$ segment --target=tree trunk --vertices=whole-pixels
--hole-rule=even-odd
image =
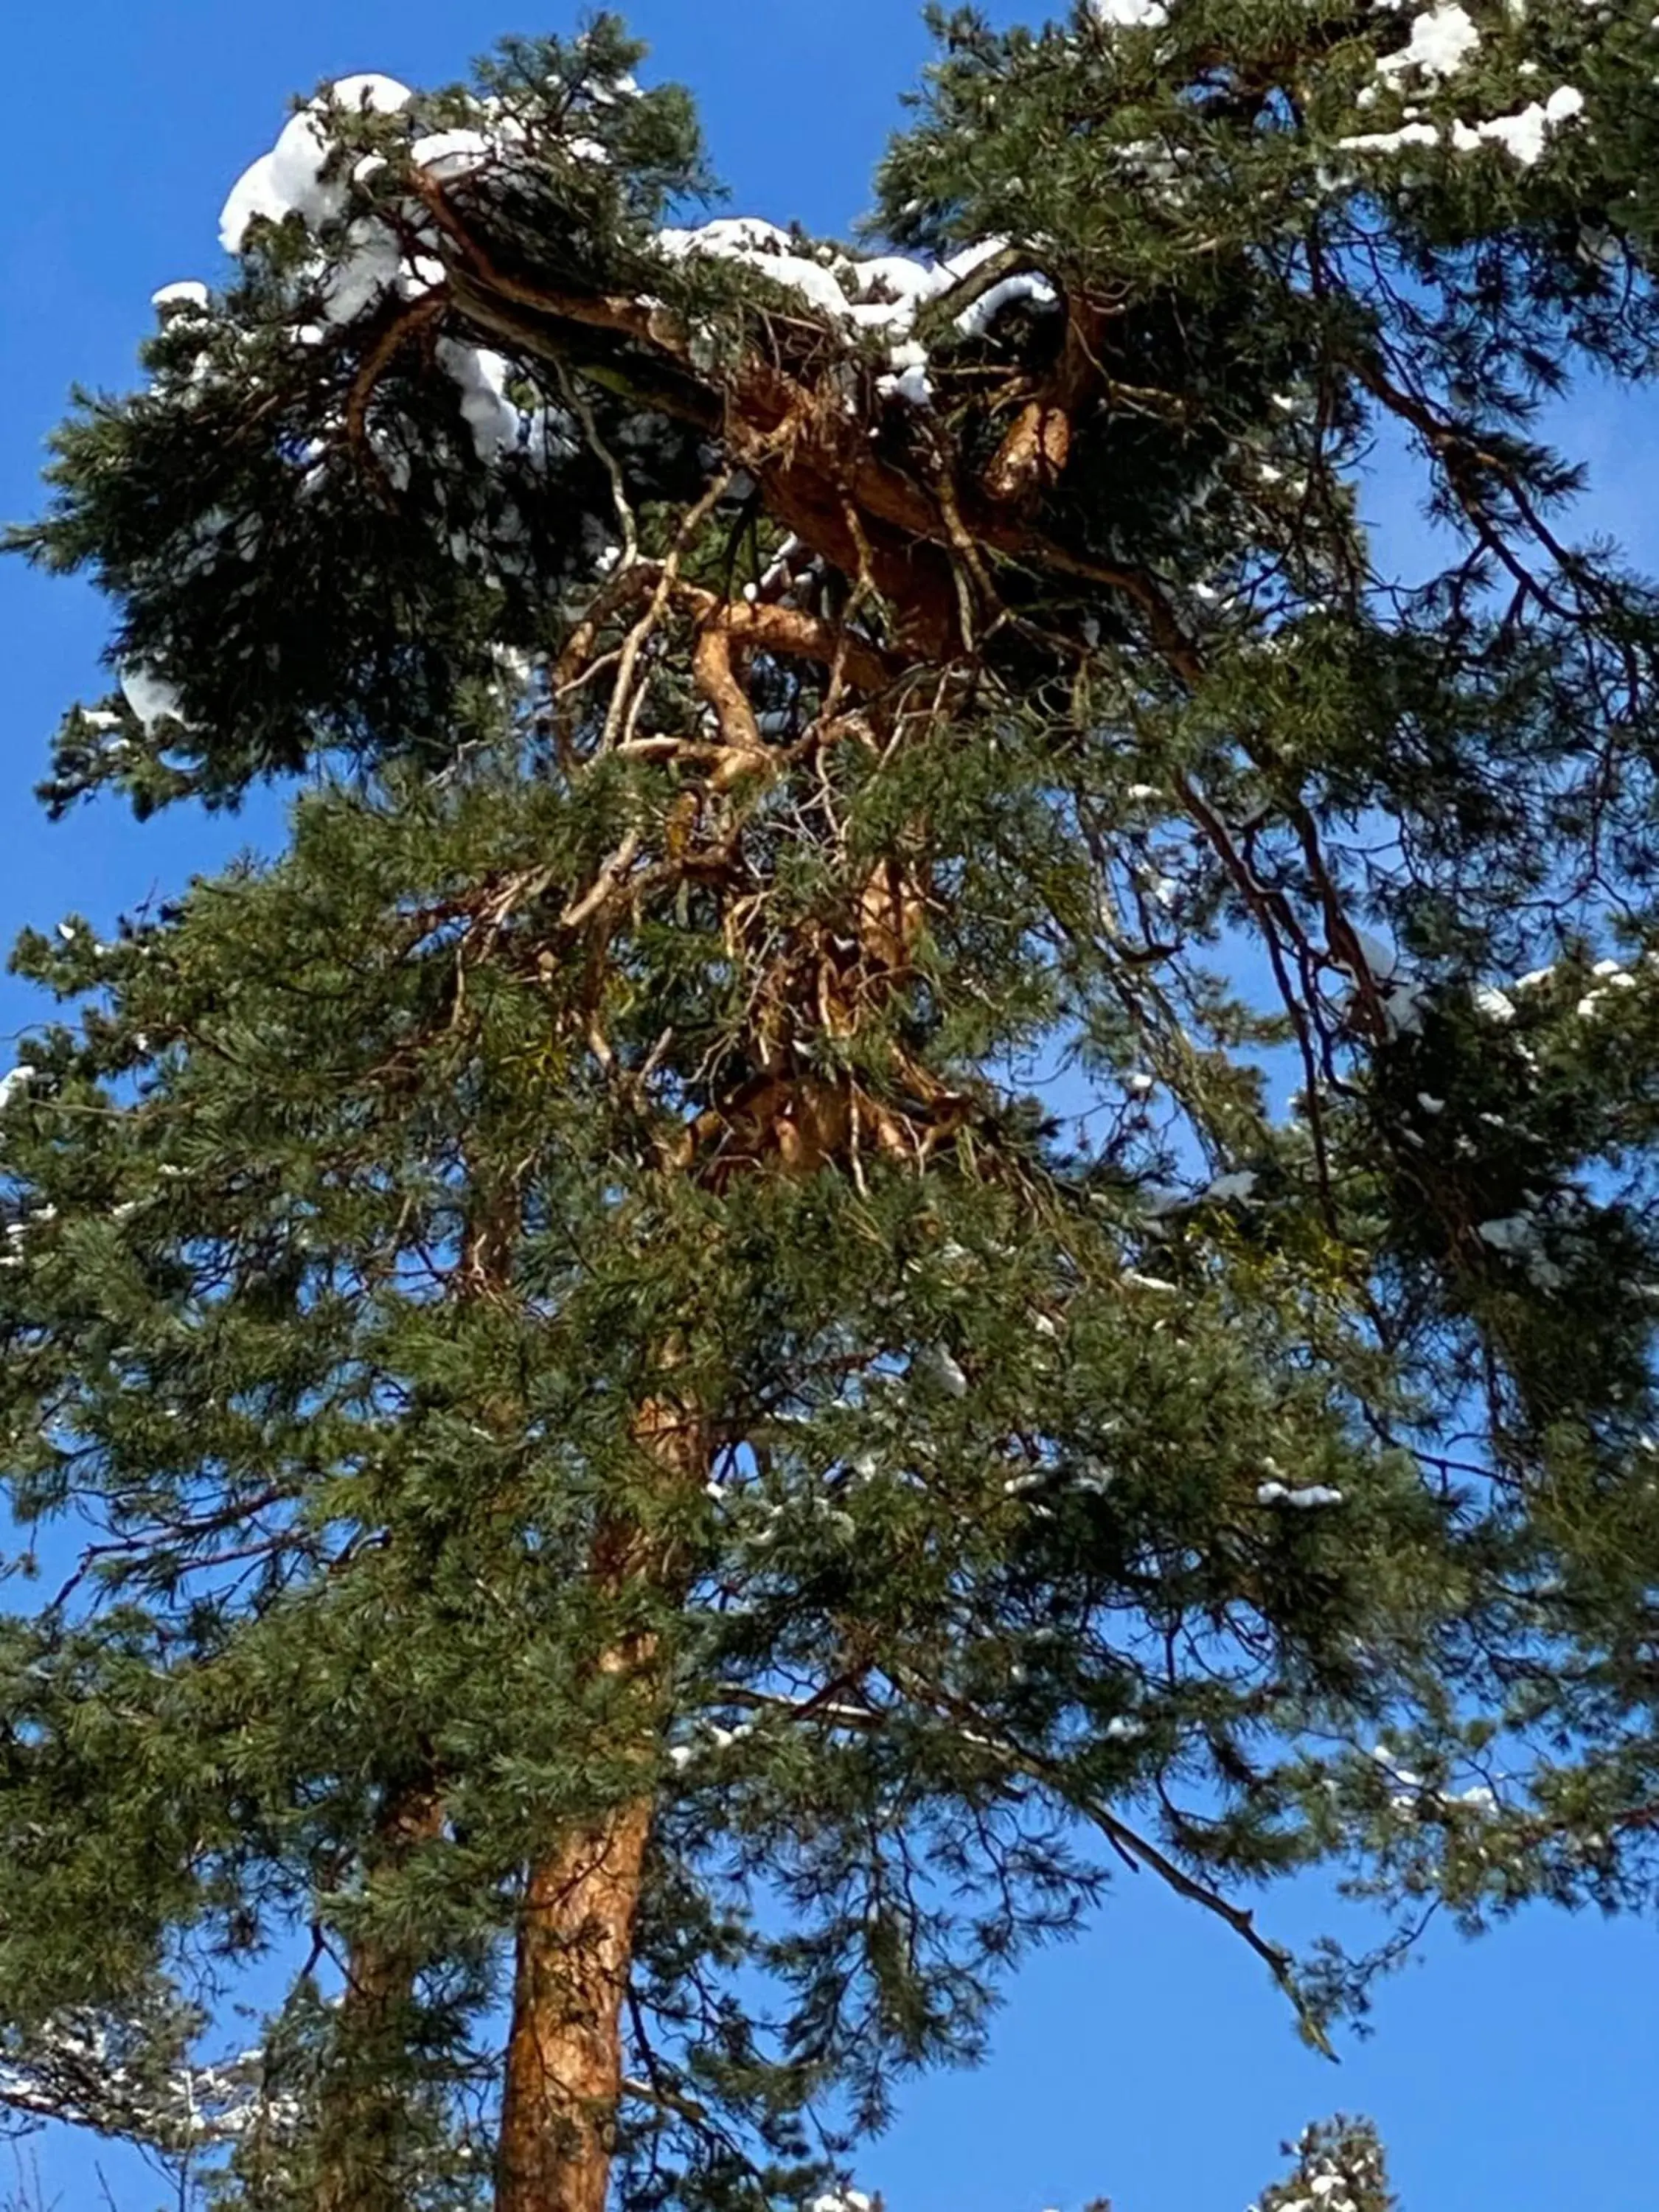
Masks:
[[[655,1636],[643,1631],[623,1636],[592,1661],[592,1674],[622,1690],[621,1710],[638,1713],[637,1764],[648,1785],[549,1835],[544,1851],[529,1869],[520,1917],[496,2178],[495,2212],[605,2212],[623,2077],[623,2010],[654,1812],[668,1672]],[[857,890],[849,940],[814,921],[769,959],[755,995],[775,1017],[776,1035],[757,1030],[755,1059],[762,1072],[684,1128],[672,1162],[713,1190],[763,1165],[795,1176],[857,1158],[864,1141],[918,1159],[961,1105],[913,1062],[900,1070],[916,1097],[912,1115],[888,1107],[848,1079],[824,1081],[797,1045],[814,1031],[848,1037],[908,974],[927,908],[923,886],[902,860],[881,862]],[[745,606],[699,605],[691,672],[724,741],[729,778],[718,768],[708,781],[717,793],[769,757],[733,644],[758,625]],[[684,1601],[685,1569],[672,1542],[642,1520],[616,1515],[600,1519],[588,1565],[594,1589],[610,1599],[647,1590],[670,1611]],[[634,1421],[634,1438],[653,1468],[659,1500],[700,1492],[709,1476],[712,1432],[704,1410],[665,1394],[646,1402]],[[573,681],[593,641],[592,630],[561,668]],[[848,669],[834,638],[821,641],[838,684]],[[884,664],[866,660],[858,673],[877,685],[887,679]],[[659,1360],[666,1373],[682,1364],[672,1344]],[[808,647],[807,632],[794,626],[790,647]]]
[[[405,2103],[398,2065],[408,2045],[404,2014],[413,1991],[414,1962],[398,1947],[365,1938],[353,1945],[337,2016],[338,2030],[332,2066],[323,2092],[319,2128],[314,2212],[407,2212],[399,2154]],[[438,1833],[442,1823],[441,1800],[428,1784],[391,1796],[380,1819],[377,1857],[380,1869],[396,1868],[416,1844]]]
[[[530,1869],[518,1927],[513,2016],[507,2045],[495,2212],[605,2212],[623,2069],[623,2014],[655,1800],[648,1788],[548,1838],[546,1852]],[[682,1597],[683,1569],[668,1544],[630,1520],[605,1519],[595,1533],[589,1570],[602,1593],[617,1597],[644,1579],[672,1598]],[[653,1461],[667,1491],[703,1484],[710,1458],[705,1425],[693,1410],[656,1400],[642,1409],[635,1424],[635,1438]],[[623,1638],[597,1659],[594,1674],[619,1679],[639,1693],[641,1767],[654,1774],[659,1753],[661,1652],[657,1637],[644,1632]]]
[[[496,2212],[604,2212],[608,2189],[614,2120],[622,2086],[622,2006],[629,1970],[644,1861],[654,1808],[652,1796],[643,1795],[565,1838],[531,1873],[518,1937],[514,2015],[507,2051]]]

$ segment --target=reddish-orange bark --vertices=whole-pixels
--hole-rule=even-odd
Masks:
[[[497,2212],[604,2212],[609,2183],[612,2130],[623,2072],[621,2014],[653,1808],[650,1796],[644,1794],[565,1838],[531,1873],[519,1924],[513,2021],[507,2051],[496,2199]]]
[[[623,2013],[654,1808],[653,1792],[647,1787],[550,1838],[529,1872],[517,1933],[514,2007],[507,2053],[495,2197],[496,2212],[604,2212],[623,2069]],[[684,1572],[672,1542],[619,1515],[605,1519],[595,1534],[589,1571],[602,1594],[617,1598],[642,1579],[673,1595]],[[635,1421],[635,1433],[669,1492],[702,1485],[709,1466],[707,1431],[694,1409],[659,1400],[648,1402]],[[637,1695],[641,1715],[641,1765],[655,1768],[660,1720],[659,1643],[649,1632],[623,1635],[595,1662],[595,1673],[617,1679]]]

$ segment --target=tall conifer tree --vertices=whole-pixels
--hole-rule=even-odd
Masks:
[[[973,2055],[1003,1971],[1140,1867],[1255,1948],[1315,2038],[1366,1989],[1367,1961],[1291,1962],[1256,1925],[1245,1892],[1321,1857],[1353,1861],[1403,1923],[1440,1899],[1473,1922],[1534,1894],[1642,1903],[1658,1813],[1652,1599],[1659,1549],[1651,1377],[1659,951],[1655,592],[1571,522],[1582,471],[1544,441],[1541,410],[1588,374],[1651,373],[1659,49],[1650,7],[1565,1],[1103,0],[1035,33],[938,15],[939,58],[883,167],[868,251],[718,216],[685,97],[638,87],[620,25],[507,47],[464,89],[348,79],[301,107],[224,210],[233,283],[166,289],[137,394],[79,400],[25,552],[109,592],[120,689],[64,723],[46,796],[231,806],[259,780],[301,781],[287,847],[131,919],[107,945],[76,916],[15,956],[70,1012],[28,1042],[0,1105],[0,1431],[23,1540],[80,1560],[0,1627],[0,2094],[156,2149],[220,2203],[275,2212],[719,2209],[845,2188],[905,2069]],[[1362,470],[1381,445],[1419,471],[1441,565],[1413,582],[1384,573],[1360,519]],[[1279,2203],[1386,2203],[1375,2145],[1346,2126],[1308,2137]],[[218,2011],[249,1966],[293,1967],[251,2051],[217,2059]]]

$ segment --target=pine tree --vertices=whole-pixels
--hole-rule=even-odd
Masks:
[[[1255,2212],[1394,2212],[1397,2201],[1389,2191],[1385,2163],[1373,2130],[1364,2124],[1341,2120],[1307,2130],[1293,2149],[1297,2164],[1290,2179],[1268,2191]]]
[[[1635,6],[1109,0],[1033,33],[937,15],[938,59],[881,171],[869,252],[700,210],[711,189],[686,97],[635,84],[640,52],[608,16],[571,40],[514,43],[453,92],[349,79],[301,107],[225,209],[234,283],[167,289],[136,395],[82,398],[58,441],[52,510],[14,542],[111,594],[119,690],[65,720],[45,796],[232,806],[260,779],[300,781],[289,843],[96,938],[79,916],[19,945],[17,969],[62,1001],[0,1091],[0,1419],[13,1512],[82,1553],[73,1577],[1,1625],[0,2097],[148,2142],[226,2208],[572,2212],[852,2198],[849,2166],[910,2068],[973,2057],[1005,1971],[1084,1918],[1120,1866],[1145,1868],[1252,1946],[1317,2039],[1438,1899],[1474,1924],[1533,1895],[1643,1903],[1659,1802],[1650,1607],[1659,1546],[1650,1364],[1659,940],[1653,800],[1659,600],[1609,548],[1567,535],[1582,471],[1543,441],[1540,412],[1578,376],[1650,373],[1659,35]],[[1319,1857],[1346,1860],[1401,1919],[1376,1959],[1291,1960],[1240,1897]],[[1383,574],[1359,517],[1362,470],[1380,437],[1409,447],[1447,557],[1425,580]],[[1368,2137],[1312,2136],[1285,2201],[1386,2201]],[[252,2051],[216,2061],[210,2031],[243,1969],[293,1965]]]

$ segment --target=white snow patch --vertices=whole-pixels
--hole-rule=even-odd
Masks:
[[[1346,137],[1336,142],[1340,149],[1349,152],[1389,154],[1415,146],[1437,146],[1439,143],[1439,135],[1434,125],[1419,122],[1407,124],[1392,131],[1364,134]]]
[[[1381,1000],[1391,1037],[1414,1033],[1421,1027],[1425,986],[1402,972],[1398,952],[1363,930],[1352,930],[1359,955]],[[1353,973],[1348,961],[1336,958],[1334,963],[1341,973]]]
[[[1423,983],[1406,978],[1383,985],[1381,994],[1389,1037],[1395,1038],[1418,1034],[1421,1030],[1428,999],[1427,988]]]
[[[124,665],[118,672],[119,687],[131,710],[148,734],[167,720],[185,720],[179,692],[171,683],[140,662]]]
[[[1164,27],[1169,21],[1166,0],[1092,0],[1093,11],[1097,20],[1113,27],[1158,29]]]
[[[1378,62],[1376,75],[1387,78],[1416,70],[1431,80],[1443,79],[1455,73],[1480,46],[1481,36],[1477,27],[1457,0],[1442,0],[1442,3],[1413,19],[1407,46]]]
[[[1259,1486],[1256,1495],[1258,1503],[1264,1505],[1282,1505],[1291,1510],[1307,1510],[1337,1505],[1344,1503],[1344,1493],[1339,1489],[1317,1485],[1293,1489],[1280,1481],[1267,1481]]]
[[[320,310],[324,324],[337,326],[351,323],[396,283],[403,270],[402,252],[395,234],[379,222],[361,221],[351,225],[346,234],[346,256],[330,276]]]
[[[243,251],[250,228],[257,218],[279,222],[289,210],[276,185],[271,156],[268,153],[249,166],[234,183],[221,212],[219,231],[221,244],[227,254],[239,254]]]
[[[505,393],[509,366],[501,356],[446,337],[439,341],[434,349],[436,359],[460,390],[462,413],[471,432],[476,451],[482,460],[493,461],[506,447],[517,443],[520,427],[520,412]]]
[[[0,1111],[3,1111],[17,1097],[22,1095],[37,1079],[39,1071],[31,1065],[23,1062],[0,1079]]]
[[[439,181],[447,181],[474,173],[497,155],[497,143],[484,133],[473,129],[458,128],[418,138],[410,150],[412,163]]]
[[[799,251],[799,241],[777,226],[757,217],[718,218],[696,230],[664,229],[657,234],[657,246],[673,258],[707,258],[733,260],[763,271],[774,281],[796,290],[820,309],[836,317],[846,316],[850,304],[847,293],[829,268]],[[901,319],[890,313],[886,319]]]
[[[361,112],[396,113],[414,97],[408,88],[390,78],[367,73],[338,80],[324,96],[290,118],[271,149],[246,168],[232,188],[221,214],[220,239],[225,252],[236,255],[244,250],[251,226],[257,218],[278,222],[295,213],[313,228],[339,214],[344,205],[345,188],[342,179],[324,180],[323,173],[334,146],[325,125],[330,103]]]
[[[896,352],[908,343],[918,311],[927,301],[950,290],[1005,246],[1003,239],[987,240],[938,264],[927,264],[902,256],[881,255],[860,260],[836,252],[808,250],[805,240],[770,222],[756,217],[722,217],[692,230],[668,228],[656,234],[658,248],[674,261],[701,258],[735,261],[795,290],[815,308],[847,326],[890,336]],[[1057,297],[1049,281],[1036,272],[1017,272],[993,285],[955,319],[957,331],[967,337],[981,334],[1006,304],[1020,298],[1050,306]],[[895,359],[892,376],[882,379],[883,390],[898,391],[924,405],[925,359]]]
[[[927,408],[933,405],[933,395],[928,375],[929,356],[926,348],[914,340],[905,340],[893,346],[890,352],[892,372],[878,379],[878,392],[884,396],[896,396],[917,407]]]
[[[343,202],[344,186],[339,180],[325,180],[322,173],[333,148],[316,109],[311,107],[291,118],[267,158],[269,185],[283,215],[296,213],[313,227],[337,215]]]
[[[1050,282],[1038,274],[1028,272],[1013,274],[993,285],[955,319],[957,331],[966,337],[982,336],[1004,307],[1024,298],[1042,306],[1054,305],[1057,296]]]
[[[939,289],[936,269],[907,256],[874,256],[855,263],[861,302],[866,315],[884,305],[889,313],[908,304],[913,310]]]
[[[210,293],[207,285],[198,280],[182,280],[162,286],[151,295],[151,305],[159,312],[200,311],[207,308],[210,303]]]
[[[396,113],[408,106],[415,96],[411,89],[392,77],[371,72],[348,76],[334,82],[328,90],[335,105],[357,112]]]
[[[1486,119],[1472,127],[1459,122],[1453,125],[1451,143],[1457,152],[1473,152],[1486,143],[1498,145],[1522,167],[1532,167],[1541,158],[1553,131],[1583,112],[1584,98],[1576,88],[1564,85],[1544,103],[1533,102],[1518,113]]]

